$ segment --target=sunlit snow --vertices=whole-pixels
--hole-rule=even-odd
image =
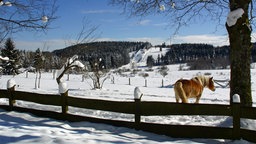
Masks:
[[[174,91],[172,85],[177,80],[181,78],[185,78],[189,79],[197,75],[207,74],[212,76],[216,80],[226,80],[230,78],[230,69],[212,70],[193,70],[179,71],[181,65],[168,65],[169,70],[167,75],[164,79],[164,87],[162,87],[162,77],[158,71],[158,67],[152,67],[153,71],[144,71],[148,68],[145,66],[146,62],[147,56],[151,55],[155,57],[162,54],[168,50],[164,48],[161,52],[158,48],[153,47],[148,50],[139,51],[133,58],[137,63],[137,67],[150,75],[147,78],[147,87],[144,86],[145,79],[138,74],[134,75],[130,75],[130,72],[123,72],[122,75],[117,74],[113,74],[114,78],[114,82],[110,79],[106,80],[101,90],[91,89],[92,82],[89,78],[82,82],[82,74],[69,74],[69,81],[66,74],[63,78],[66,83],[59,86],[51,73],[42,73],[41,86],[39,89],[34,89],[35,73],[29,73],[27,79],[25,72],[16,76],[2,76],[0,79],[0,89],[6,89],[7,80],[13,79],[17,85],[16,90],[23,91],[47,94],[55,94],[59,95],[59,92],[65,92],[68,88],[68,94],[75,97],[116,101],[134,101],[135,93],[137,98],[143,94],[140,101],[150,101],[175,102]],[[242,143],[246,144],[250,142],[242,140],[206,139],[178,139],[131,129],[101,124],[97,124],[86,122],[78,122],[74,123],[65,121],[59,121],[47,118],[36,117],[30,114],[0,110],[0,139],[1,143],[54,143],[87,143],[92,144],[97,143],[126,143],[155,144],[162,143],[166,144],[177,143]],[[184,116],[153,116],[141,117],[141,121],[145,122],[166,124],[189,125],[196,125],[217,126],[228,127],[232,125],[232,118],[225,116]],[[223,87],[216,85],[216,92],[205,89],[199,103],[212,104],[222,104],[226,105],[230,103],[229,87]],[[69,112],[81,115],[90,116],[107,119],[114,119],[119,120],[134,121],[134,116],[126,114],[114,113],[104,111],[69,108]],[[43,109],[56,111],[60,111],[62,107],[57,107],[40,105],[23,101],[16,101],[15,105],[23,107]],[[252,84],[252,92],[254,107],[256,99],[256,70],[253,63],[251,72]],[[255,121],[251,120],[243,120],[240,126],[255,130]],[[4,99],[0,99],[0,104],[8,104],[8,100]],[[130,63],[122,68],[130,68]],[[189,102],[193,103],[195,99],[189,99]],[[130,86],[128,79],[130,77]],[[138,91],[134,90],[138,87]]]

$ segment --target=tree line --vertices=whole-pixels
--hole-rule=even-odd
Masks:
[[[117,68],[123,65],[130,63],[130,57],[129,53],[143,49],[147,49],[153,46],[147,42],[117,42],[113,41],[107,42],[94,42],[70,46],[63,49],[56,50],[52,52],[42,51],[38,48],[34,53],[33,51],[17,50],[15,47],[14,41],[10,38],[8,38],[5,43],[3,47],[1,47],[1,51],[0,55],[9,57],[12,60],[8,61],[1,61],[0,66],[3,68],[1,72],[8,75],[17,74],[19,73],[18,69],[23,68],[29,71],[40,71],[40,69],[46,71],[50,71],[54,69],[60,69],[66,61],[66,60],[74,55],[78,55],[78,59],[87,66],[88,70],[92,70],[95,60],[101,59],[101,67],[104,67],[104,69],[110,69]],[[160,55],[155,59],[150,55],[147,60],[147,64],[149,67],[159,65],[177,64],[182,63],[187,63],[190,67],[190,69],[208,69],[227,68],[230,64],[229,60],[230,50],[229,46],[214,47],[213,45],[205,44],[188,44],[159,45],[161,51],[162,48],[170,48],[168,52],[164,55]],[[252,51],[251,62],[256,62],[256,44],[255,42]]]

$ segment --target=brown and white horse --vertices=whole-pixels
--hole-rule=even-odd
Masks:
[[[215,91],[214,80],[213,82],[213,77],[203,76],[198,76],[191,79],[192,80],[182,79],[178,80],[174,85],[174,90],[177,104],[181,98],[182,102],[183,103],[188,103],[188,98],[196,98],[196,102],[194,103],[199,103],[199,101],[201,97],[204,87],[208,87],[210,90]]]

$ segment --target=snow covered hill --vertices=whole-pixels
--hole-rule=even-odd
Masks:
[[[141,49],[135,53],[134,58],[133,56],[131,61],[138,63],[140,66],[145,65],[146,65],[146,63],[148,56],[152,56],[156,61],[158,57],[159,56],[163,55],[163,57],[170,48],[162,48],[162,50],[161,52],[160,47],[152,47],[148,49]]]

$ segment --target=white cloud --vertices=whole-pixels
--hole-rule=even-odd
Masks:
[[[98,41],[136,41],[149,42],[153,45],[160,45],[165,42],[168,46],[171,42],[171,44],[188,43],[200,43],[211,44],[215,46],[218,46],[229,45],[229,43],[228,36],[210,35],[190,35],[186,36],[176,36],[171,38],[155,37],[140,37],[120,38],[100,38],[95,40]],[[45,51],[51,51],[64,48],[72,44],[75,41],[70,40],[58,39],[52,39],[54,40],[34,41],[15,41],[15,44],[17,49],[34,51],[38,48],[39,48]],[[256,33],[252,33],[252,42],[256,42]],[[46,45],[45,47],[44,49],[44,45]]]
[[[226,36],[212,35],[189,35],[187,36],[176,36],[173,38],[172,39],[172,43],[200,43],[211,44],[215,46],[218,46],[229,45],[229,42],[227,34]]]
[[[119,41],[120,40],[121,42],[121,39],[109,38],[99,38],[95,40],[98,41]]]
[[[55,39],[51,40],[35,41],[23,41],[21,40],[15,41],[16,48],[22,50],[27,50],[34,51],[38,48],[42,49],[44,51],[52,51],[58,49],[64,48],[66,47],[65,40],[61,39]]]
[[[142,26],[150,24],[151,20],[147,20],[149,19],[145,20],[142,20],[136,23],[139,25],[143,25]]]
[[[145,37],[141,37],[139,38],[127,38],[128,41],[136,41],[149,42],[153,45],[158,45],[163,43],[164,42],[164,38],[154,37],[155,38]]]
[[[219,35],[190,35],[186,36],[176,36],[173,38],[172,39],[172,43],[200,43],[211,44],[215,46],[218,46],[229,45],[229,40],[228,35],[223,36]],[[256,33],[252,33],[251,36],[251,40],[252,42],[256,42]]]
[[[165,27],[169,25],[168,23],[164,22],[162,23],[156,23],[152,25],[154,26],[161,27],[165,26]]]
[[[140,26],[150,25],[158,27],[165,27],[169,25],[169,24],[165,22],[159,23],[153,23],[153,21],[148,19],[144,20],[141,20],[136,23],[136,25],[142,25]]]
[[[189,35],[187,36],[175,36],[170,39],[171,38],[157,37],[137,37],[131,38],[133,37],[127,38],[118,39],[112,38],[102,38],[97,40],[102,41],[136,41],[149,42],[153,45],[159,45],[165,42],[168,46],[171,42],[171,44],[190,43],[198,43],[211,44],[215,46],[218,46],[229,45],[229,43],[228,36],[209,35]],[[255,35],[256,37],[256,34],[254,34]],[[255,40],[256,42],[256,39]]]
[[[84,10],[83,9],[82,14],[100,14],[113,13],[120,13],[120,11],[116,10]]]

